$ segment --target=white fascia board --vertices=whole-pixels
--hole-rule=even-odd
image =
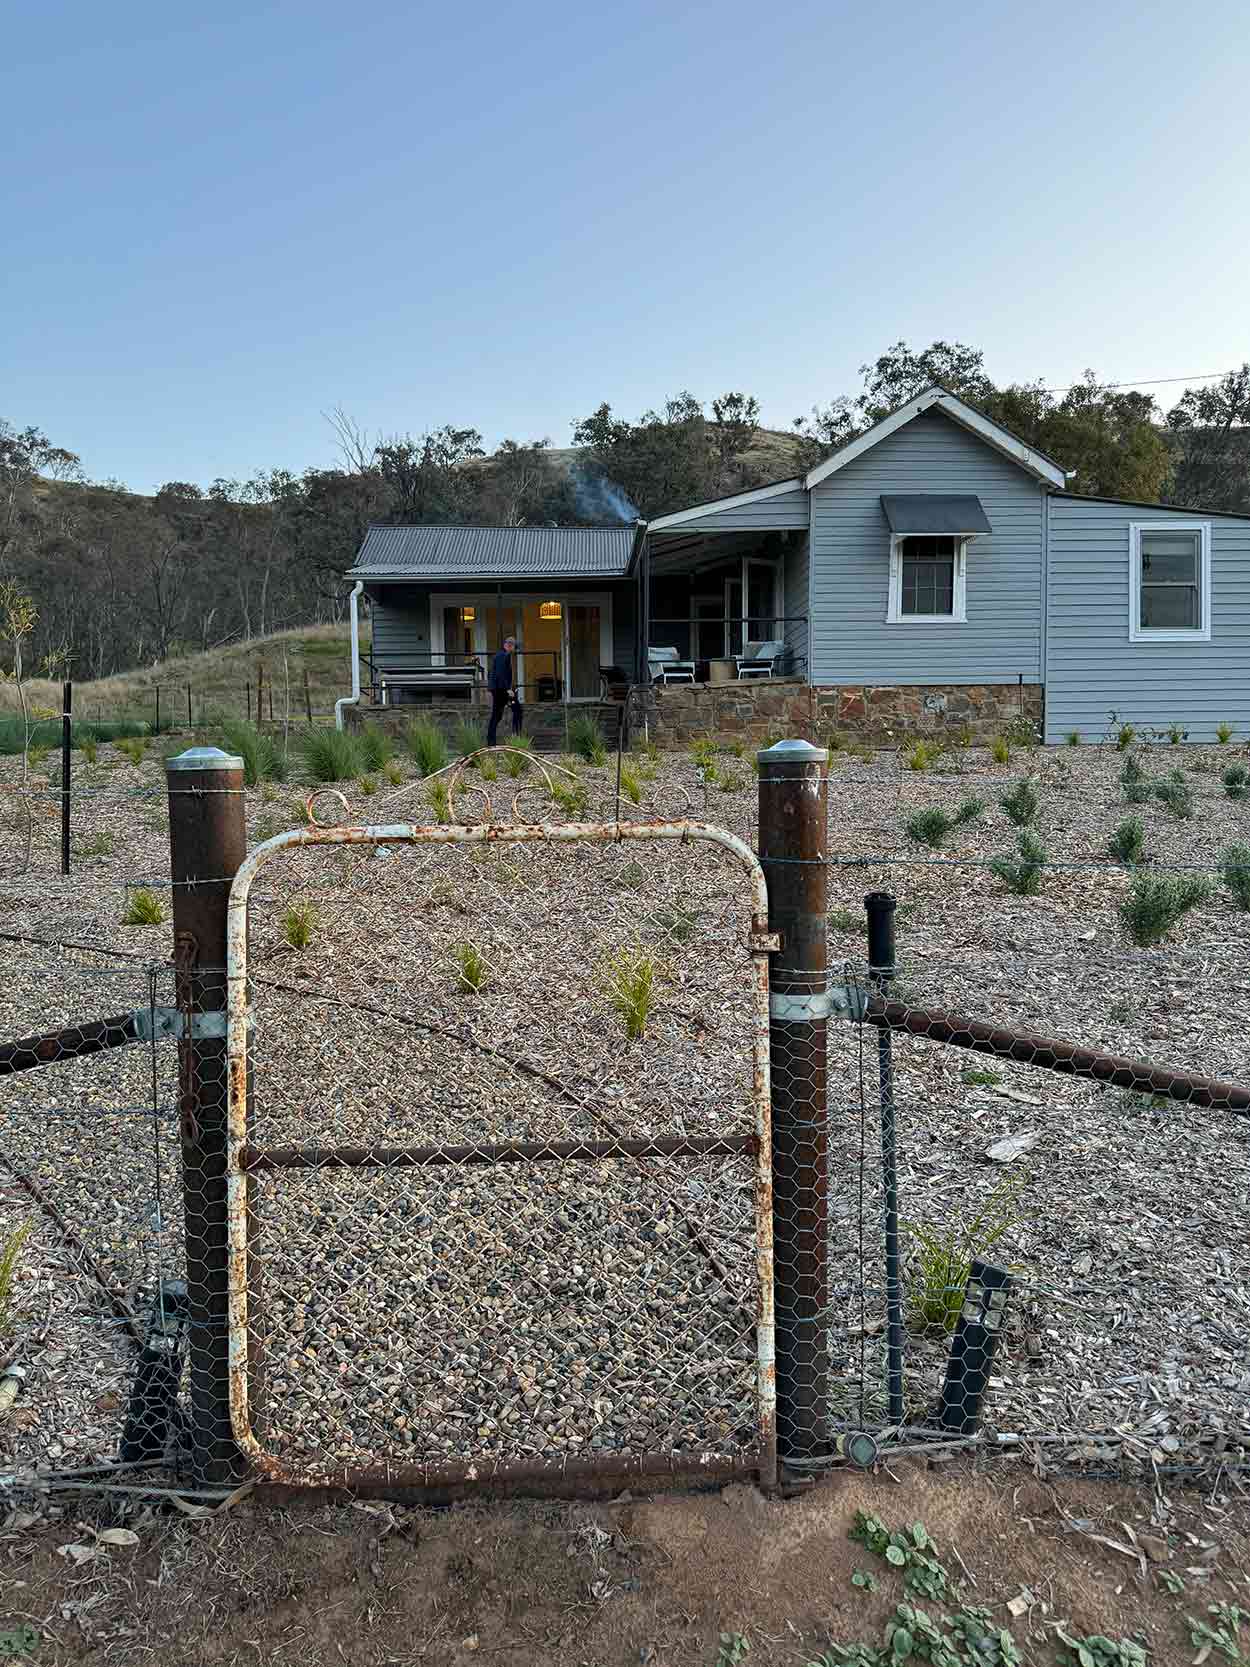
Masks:
[[[803,486],[804,482],[798,477],[696,506],[651,520],[646,527],[649,534],[672,527],[683,526],[707,515],[765,500],[791,492]]]
[[[1040,453],[954,396],[940,389],[928,389],[825,460],[807,474],[803,483],[809,490],[929,409],[939,409],[995,449],[1039,478],[1060,489],[1064,488],[1069,475]]]

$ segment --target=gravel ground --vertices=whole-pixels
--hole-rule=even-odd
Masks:
[[[254,920],[256,1143],[429,1143],[744,1131],[750,1126],[744,893],[724,860],[707,852],[520,848],[497,851],[323,851],[278,859],[258,884]],[[750,1437],[752,1373],[749,1161],[612,1159],[596,1165],[278,1173],[261,1182],[267,1372],[262,1435],[288,1458],[512,1456],[703,1447],[739,1452]],[[995,1426],[1059,1457],[1203,1455],[1250,1441],[1250,1257],[1244,1223],[1250,1176],[1250,1122],[900,1036],[895,1049],[903,1220],[953,1232],[1008,1177],[1019,1180],[1018,1219],[994,1250],[1018,1277],[989,1412]],[[860,899],[878,887],[898,895],[901,998],[1209,1075],[1246,1081],[1250,919],[1219,889],[1152,951],[1132,947],[1116,918],[1129,881],[1104,848],[1125,807],[1110,749],[1020,752],[1004,767],[973,751],[912,774],[892,754],[832,759],[830,958],[861,960]],[[148,966],[168,956],[168,927],[120,927],[127,887],[168,875],[158,764],[120,761],[84,779],[75,875],[59,879],[55,820],[36,817],[31,872],[16,873],[24,831],[10,801],[0,859],[2,930],[89,950],[4,941],[0,1033],[11,1036],[148,1002]],[[172,1049],[158,1050],[155,1119],[150,1051],[138,1048],[14,1078],[6,1084],[3,1157],[54,1196],[112,1290],[142,1307],[179,1231]],[[879,1421],[883,1309],[875,1036],[839,1026],[831,1035],[832,1341],[847,1419]],[[1183,767],[1198,799],[1192,819],[1140,806],[1154,865],[1216,868],[1223,848],[1250,835],[1250,808],[1223,795],[1218,774],[1240,748],[1144,748],[1152,774]],[[698,814],[752,839],[756,793],[749,762],[722,755],[711,785],[688,756],[659,760],[626,816]],[[986,867],[1016,839],[996,800],[1025,774],[1034,780],[1049,863],[1038,897],[1012,897]],[[657,1000],[646,1038],[629,1043],[601,985],[611,955],[642,944],[657,961]],[[20,1397],[48,1441],[81,1463],[102,1440],[55,1398],[36,1349]],[[935,854],[906,839],[905,815],[975,795],[990,808]],[[946,1343],[908,1333],[908,1415],[921,1414],[941,1382]],[[366,797],[348,785],[354,816],[376,822],[428,817],[425,789],[411,781]],[[254,838],[296,822],[292,789],[248,792]],[[496,817],[535,816],[541,796],[504,779],[487,784]],[[61,1269],[76,1311],[109,1313],[80,1258]],[[480,949],[490,978],[478,996],[457,993],[456,944]],[[300,953],[286,943],[282,916],[293,903],[316,909],[312,942]],[[612,814],[612,773],[587,768],[591,816]],[[986,1154],[1005,1135],[1036,1137],[1008,1167]],[[164,1215],[154,1216],[154,1140],[163,1143]]]

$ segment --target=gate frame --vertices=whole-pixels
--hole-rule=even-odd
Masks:
[[[745,841],[706,822],[680,822],[439,825],[393,824],[296,829],[273,837],[250,852],[234,876],[228,902],[226,980],[228,1097],[226,1175],[228,1227],[228,1380],[230,1419],[235,1442],[266,1483],[298,1488],[357,1490],[393,1486],[442,1495],[496,1495],[504,1491],[586,1492],[599,1483],[622,1484],[643,1478],[708,1482],[753,1476],[769,1490],[777,1484],[769,978],[769,957],[780,945],[769,925],[767,881],[759,861]],[[248,916],[251,883],[269,859],[282,850],[305,846],[662,842],[711,843],[729,852],[746,872],[750,887],[751,925],[746,946],[753,966],[751,1027],[753,1132],[744,1138],[744,1152],[754,1145],[754,1228],[756,1287],[756,1413],[759,1445],[746,1461],[714,1452],[593,1459],[503,1460],[484,1458],[453,1463],[326,1467],[310,1474],[265,1451],[251,1427],[249,1392],[249,1195]]]

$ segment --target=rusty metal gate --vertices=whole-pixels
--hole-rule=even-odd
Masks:
[[[265,1479],[293,1485],[397,1485],[444,1493],[625,1485],[630,1477],[775,1475],[767,891],[762,868],[745,842],[701,822],[308,829],[270,838],[243,862],[229,896],[228,1023],[229,1408],[235,1441]]]

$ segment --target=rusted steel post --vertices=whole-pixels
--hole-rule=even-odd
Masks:
[[[181,1124],[189,1326],[193,1476],[200,1483],[222,1483],[246,1474],[249,1466],[233,1440],[230,1416],[228,1333],[228,1234],[226,1168],[228,1082],[225,1027],[228,894],[232,878],[246,856],[242,760],[213,747],[195,747],[167,760],[177,1003],[188,1021],[179,1046]]]
[[[819,1458],[829,1451],[828,1172],[827,1083],[827,752],[802,740],[783,741],[759,753],[759,858],[768,883],[770,931],[780,934],[781,948],[770,957],[773,1208],[778,1454],[783,1463]]]

